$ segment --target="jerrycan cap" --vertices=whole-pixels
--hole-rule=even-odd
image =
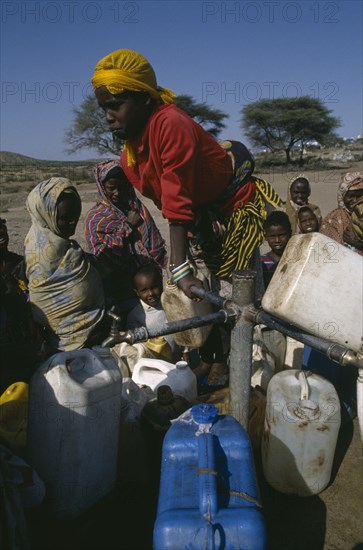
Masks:
[[[179,360],[181,361],[177,361],[175,367],[176,365],[176,368],[181,370],[185,369],[189,366],[187,362],[185,361]]]
[[[199,424],[210,424],[214,423],[217,418],[218,414],[218,409],[215,405],[211,404],[197,404],[199,405],[194,405],[191,409],[192,416],[194,421]]]

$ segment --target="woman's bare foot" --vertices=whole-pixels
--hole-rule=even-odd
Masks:
[[[198,379],[203,379],[204,377],[209,375],[212,365],[203,361],[201,361],[197,367],[193,370],[193,372]]]
[[[209,374],[207,378],[207,384],[210,386],[224,386],[228,383],[229,377],[229,370],[227,366],[223,363],[216,363],[218,362],[212,364]]]

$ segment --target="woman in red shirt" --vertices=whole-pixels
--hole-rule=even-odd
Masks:
[[[202,282],[194,276],[189,260],[196,259],[191,257],[189,237],[193,237],[194,250],[220,279],[229,281],[233,271],[250,267],[252,258],[264,238],[262,223],[266,216],[266,201],[277,207],[283,202],[268,183],[253,176],[254,162],[248,150],[238,142],[226,142],[220,144],[187,114],[173,105],[175,95],[171,90],[159,87],[153,69],[147,59],[135,51],[122,49],[112,52],[97,63],[92,80],[98,103],[103,109],[111,130],[117,138],[125,142],[121,157],[122,167],[128,179],[141,194],[153,200],[170,224],[170,269],[172,278],[189,298],[197,300],[189,290],[192,285],[202,287]]]

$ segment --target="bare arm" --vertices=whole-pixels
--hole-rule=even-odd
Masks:
[[[171,264],[178,266],[186,261],[187,251],[187,232],[185,226],[178,224],[170,224],[169,228],[170,234],[171,256]],[[190,289],[193,284],[198,287],[203,287],[202,281],[192,275],[187,275],[177,283],[178,287],[182,290],[187,297],[196,301],[200,300],[192,295]]]

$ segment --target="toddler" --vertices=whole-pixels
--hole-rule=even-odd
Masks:
[[[163,291],[163,287],[162,276],[158,268],[153,264],[149,264],[140,268],[135,275],[133,279],[134,290],[139,299],[139,303],[129,312],[126,322],[126,330],[132,329],[143,326],[149,329],[160,329],[167,321],[161,302],[161,295]],[[175,341],[172,335],[167,335],[149,339],[145,344],[156,357],[173,363],[178,350]]]
[[[304,206],[299,209],[298,214],[298,226],[301,233],[306,234],[306,233],[319,232],[319,223],[318,219],[312,210],[309,206]]]

